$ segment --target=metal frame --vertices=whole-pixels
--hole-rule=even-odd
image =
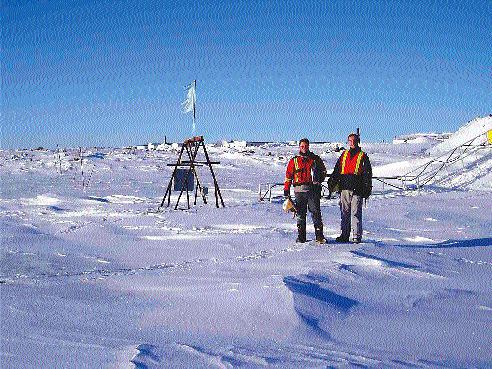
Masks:
[[[186,175],[184,180],[174,209],[177,211],[182,194],[186,189],[187,203],[187,208],[190,209],[190,199],[188,187],[188,178],[191,171],[194,175],[196,179],[197,185],[195,188],[194,205],[196,205],[199,190],[204,203],[207,204],[206,196],[200,181],[196,168],[200,166],[207,165],[209,168],[214,182],[216,205],[219,209],[219,198],[221,206],[225,207],[224,203],[216,177],[212,167],[213,164],[220,164],[220,162],[212,162],[209,157],[204,142],[203,136],[196,136],[184,141],[181,147],[177,162],[173,164],[166,164],[169,166],[175,166],[164,196],[159,208],[162,208],[167,199],[167,207],[169,207],[171,198],[172,186],[172,182],[175,176],[178,167],[184,168],[188,168]],[[203,148],[206,161],[197,161],[196,158],[200,148]],[[182,160],[182,156],[185,151],[189,160]]]

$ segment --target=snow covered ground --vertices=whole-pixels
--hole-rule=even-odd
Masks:
[[[1,199],[0,212],[2,239],[0,251],[1,335],[0,368],[313,368],[337,367],[400,368],[470,367],[487,368],[492,366],[492,185],[492,149],[487,145],[439,172],[433,181],[419,191],[404,191],[375,184],[375,191],[364,210],[364,244],[295,244],[295,221],[281,210],[281,198],[275,195],[271,201],[258,202],[258,184],[283,182],[286,163],[298,147],[286,144],[270,144],[257,147],[207,147],[212,160],[221,161],[216,170],[226,208],[215,208],[211,177],[200,167],[201,180],[209,187],[208,206],[200,202],[190,210],[158,209],[172,170],[166,164],[177,160],[177,151],[137,151],[129,149],[85,149],[82,168],[78,150],[54,151],[7,150],[0,152]],[[364,143],[363,148],[369,153],[376,176],[402,175],[441,154],[430,148],[447,143],[419,138],[418,142],[399,144]],[[325,234],[332,241],[339,233],[338,199],[322,199]],[[463,143],[476,126],[490,127],[490,117],[477,120],[447,139]],[[312,146],[331,169],[340,153],[333,151],[334,143]],[[312,224],[307,233],[313,238]]]

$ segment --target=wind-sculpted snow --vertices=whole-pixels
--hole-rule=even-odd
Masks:
[[[470,121],[464,125],[456,132],[451,135],[450,138],[444,141],[430,150],[433,155],[446,152],[467,142],[480,135],[481,135],[476,141],[475,143],[484,143],[488,140],[485,133],[489,130],[492,130],[492,115],[484,117],[478,117]]]
[[[161,151],[99,148],[82,150],[82,161],[79,149],[0,151],[0,220],[1,234],[0,257],[1,331],[0,360],[2,368],[59,368],[98,367],[176,368],[291,368],[348,367],[385,368],[490,367],[492,339],[492,244],[489,187],[483,184],[491,165],[490,151],[482,150],[449,170],[435,183],[418,191],[402,191],[390,188],[376,189],[364,209],[364,242],[358,245],[334,243],[339,233],[338,199],[322,199],[322,210],[328,244],[315,244],[312,224],[308,221],[308,243],[295,243],[295,219],[281,211],[281,188],[276,188],[271,202],[258,202],[258,184],[283,182],[286,162],[298,150],[294,144],[267,144],[259,146],[233,147],[210,146],[211,159],[222,162],[214,167],[226,207],[216,209],[211,176],[199,168],[201,180],[209,189],[207,206],[200,201],[188,211],[159,206],[173,168],[167,165],[176,161],[177,151],[170,146]],[[412,169],[429,159],[422,148],[432,142],[414,144],[366,144],[378,172]],[[313,151],[320,154],[330,170],[339,155],[334,144],[313,144]],[[172,205],[178,197],[173,191]]]
[[[492,290],[490,286],[483,290],[483,283],[473,279],[463,278],[460,274],[474,275],[484,277],[492,271],[489,265],[482,264],[478,270],[461,259],[444,257],[443,252],[437,261],[421,251],[415,253],[412,246],[400,245],[396,248],[381,244],[365,246],[349,252],[356,258],[339,262],[338,274],[331,271],[332,266],[326,265],[326,274],[319,273],[285,277],[284,282],[294,295],[294,306],[301,320],[336,342],[359,345],[365,347],[372,346],[374,350],[407,352],[420,358],[433,354],[440,358],[434,365],[455,366],[471,366],[486,367],[490,362],[489,345],[492,341],[492,334],[482,328],[491,324],[492,317],[483,311],[492,305]],[[489,238],[483,242],[479,240],[474,242],[475,247],[491,246]],[[392,260],[380,256],[389,253]],[[439,271],[441,275],[434,274],[430,271]]]
[[[328,288],[323,288],[321,284],[328,283],[327,276],[320,276],[309,274],[297,277],[288,276],[284,278],[284,282],[287,286],[294,294],[296,299],[302,296],[304,296],[332,305],[337,312],[349,313],[348,312],[359,303],[355,300],[338,294],[332,291]],[[299,314],[303,314],[301,311]]]
[[[189,363],[193,363],[193,368],[285,368],[289,369],[304,368],[351,367],[378,368],[384,367],[401,368],[415,367],[420,368],[434,368],[439,366],[419,362],[388,360],[364,355],[356,350],[342,351],[333,344],[317,345],[278,345],[273,349],[269,343],[255,344],[232,345],[226,348],[205,348],[201,346],[174,343],[162,347],[146,344],[136,346],[136,352],[131,361],[137,369],[154,369],[168,367],[169,363],[173,362],[173,368],[189,368]]]

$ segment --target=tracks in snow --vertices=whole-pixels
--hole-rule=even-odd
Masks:
[[[197,265],[210,264],[222,264],[234,262],[252,262],[267,258],[271,258],[289,252],[301,251],[311,246],[316,247],[321,247],[309,242],[304,244],[294,244],[288,247],[280,249],[267,249],[255,250],[250,253],[238,256],[220,259],[214,257],[208,258],[200,258],[188,260],[176,263],[169,263],[155,264],[138,267],[129,268],[123,267],[86,269],[78,271],[66,271],[62,270],[53,272],[44,272],[36,274],[27,274],[19,273],[12,275],[0,275],[0,284],[7,284],[37,282],[41,280],[74,278],[101,279],[109,277],[124,276],[132,275],[150,272],[154,272],[170,270],[188,270]]]

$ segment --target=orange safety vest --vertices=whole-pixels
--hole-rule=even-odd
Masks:
[[[289,190],[292,182],[295,186],[303,184],[310,184],[313,180],[311,174],[311,170],[315,162],[314,158],[308,157],[295,156],[288,164],[284,187],[285,190]]]
[[[311,167],[315,161],[310,158],[306,158],[302,161],[301,157],[296,156],[294,159],[294,185],[302,183],[312,183],[311,172]]]
[[[364,152],[360,151],[355,155],[351,157],[347,149],[342,155],[341,169],[340,174],[350,174],[361,175],[361,163],[364,156]]]

